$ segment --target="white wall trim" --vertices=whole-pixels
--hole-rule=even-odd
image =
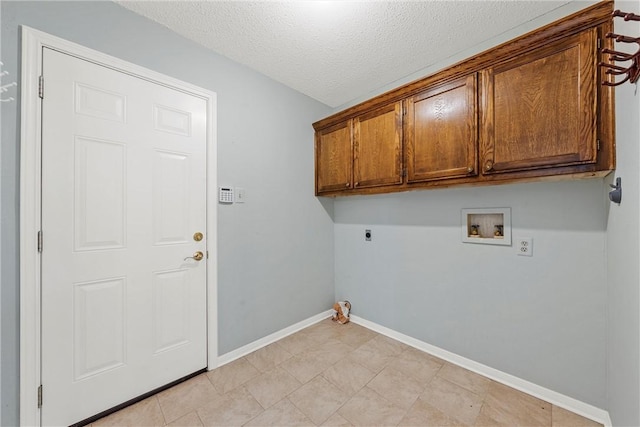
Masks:
[[[602,424],[606,427],[611,427],[612,423],[608,412],[604,410],[543,387],[469,359],[388,328],[351,314],[351,321],[388,337],[435,356],[446,361],[528,394]]]
[[[40,207],[41,193],[40,177],[41,153],[41,104],[38,94],[38,79],[42,71],[42,49],[46,47],[158,84],[178,90],[203,99],[207,102],[207,228],[207,236],[209,256],[207,261],[208,329],[208,367],[214,367],[217,360],[218,343],[217,323],[217,205],[216,201],[217,177],[217,127],[216,116],[217,100],[216,93],[119,59],[25,26],[21,26],[22,48],[21,97],[20,239],[20,424],[30,426],[41,425],[41,414],[37,406],[37,389],[41,382],[40,315],[40,255],[37,250],[37,234],[41,227]]]
[[[37,388],[40,384],[40,259],[37,249],[37,232],[40,228],[40,170],[39,161],[41,157],[40,142],[41,113],[38,100],[38,77],[42,68],[41,55],[43,43],[37,34],[23,27],[22,32],[21,112],[20,221],[20,398],[19,405],[21,425],[40,425],[40,412],[37,406]]]
[[[218,366],[222,366],[281,339],[330,317],[333,313],[333,310],[327,310],[309,318],[257,340],[218,357]]]

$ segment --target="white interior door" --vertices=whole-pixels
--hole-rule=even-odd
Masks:
[[[70,425],[207,366],[206,296],[206,261],[187,258],[200,250],[206,258],[206,102],[201,98],[46,48],[43,52],[44,97],[42,115],[42,228],[44,240],[42,255],[42,425]],[[198,241],[193,236],[199,231],[204,237]]]

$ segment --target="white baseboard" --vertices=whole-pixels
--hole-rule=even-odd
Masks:
[[[248,344],[218,357],[216,366],[209,366],[208,369],[211,370],[231,362],[259,349],[312,325],[330,317],[333,314],[333,310],[328,310],[323,312],[276,332]]]
[[[416,339],[357,316],[351,315],[350,318],[352,322],[367,328],[437,357],[446,361],[464,368],[555,405],[602,424],[606,427],[611,427],[612,423],[608,412],[604,410],[540,386],[530,382],[479,363],[443,349]]]

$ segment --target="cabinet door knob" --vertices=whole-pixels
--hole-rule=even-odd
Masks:
[[[488,171],[492,169],[493,168],[493,164],[491,160],[487,161],[485,165],[485,169]]]
[[[350,187],[350,183],[346,183],[346,187],[349,188]]]
[[[357,187],[359,184],[359,182],[355,182],[354,185],[354,187]]]
[[[470,166],[470,167],[467,168],[467,172],[469,173],[473,173],[474,172],[474,168]]]

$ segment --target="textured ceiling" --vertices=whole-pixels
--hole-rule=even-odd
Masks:
[[[160,23],[177,33],[231,59],[243,64],[332,107],[336,107],[369,93],[544,14],[570,1],[320,1],[254,2],[222,1],[128,1],[116,1],[126,8]]]

